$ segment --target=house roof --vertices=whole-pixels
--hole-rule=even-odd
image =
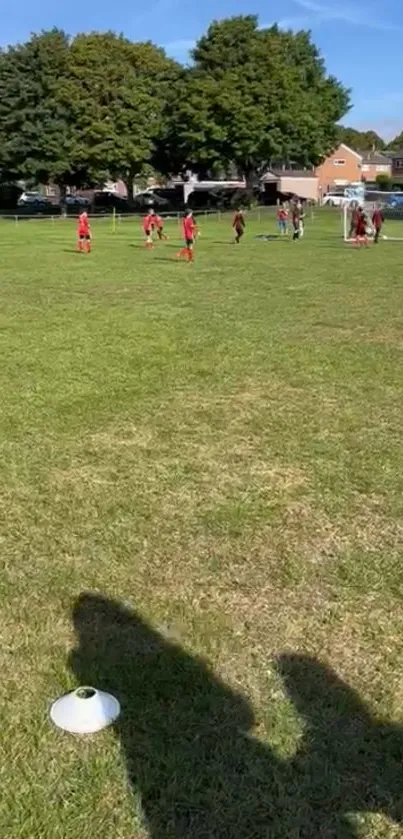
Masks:
[[[393,160],[403,158],[403,148],[398,150],[392,151],[388,151],[387,153],[389,158]]]
[[[315,172],[311,170],[304,170],[282,169],[277,170],[273,170],[278,177],[304,178],[316,178],[317,176]]]
[[[368,151],[364,152],[361,152],[364,164],[379,164],[379,165],[391,163],[391,158],[388,152],[384,153],[376,151]]]
[[[269,182],[277,179],[286,177],[287,178],[315,178],[317,177],[314,171],[310,170],[303,170],[283,169],[273,168],[264,175],[262,179],[263,182]]]
[[[339,147],[337,148],[342,148],[361,160],[362,159],[362,155],[361,153],[356,151],[348,146],[344,143],[340,143]],[[337,149],[334,150],[337,151]]]

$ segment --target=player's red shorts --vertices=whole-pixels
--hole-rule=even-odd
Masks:
[[[81,240],[90,240],[91,237],[90,232],[87,228],[80,228],[78,231],[78,238]]]

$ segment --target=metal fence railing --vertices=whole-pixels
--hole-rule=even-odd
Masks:
[[[27,221],[38,221],[42,222],[49,221],[53,223],[62,223],[69,222],[76,223],[79,214],[42,213],[28,214],[15,211],[0,211],[0,220],[12,222],[16,224]],[[127,213],[111,212],[88,213],[89,219],[93,221],[102,221],[107,220],[111,221],[137,220],[141,222],[148,210],[138,212]],[[158,214],[163,218],[167,220],[175,220],[180,221],[183,217],[184,213],[175,211],[167,212],[160,211]],[[215,210],[202,210],[198,211],[194,211],[194,215],[200,217],[217,216],[221,217],[221,211]]]
[[[36,221],[41,223],[48,222],[59,225],[67,223],[77,224],[78,215],[70,214],[65,215],[57,214],[20,214],[16,212],[0,212],[0,221],[7,221],[16,225],[26,222]],[[114,229],[123,222],[130,221],[141,223],[147,211],[147,209],[139,212],[127,213],[112,212],[90,213],[88,215],[91,222],[109,222]],[[201,219],[206,218],[216,219],[227,218],[233,214],[233,209],[220,210],[216,209],[193,210],[194,217]],[[269,206],[259,206],[247,211],[248,217],[260,220],[272,215],[277,207]],[[159,215],[167,221],[175,221],[180,223],[184,215],[183,211],[174,211],[168,212],[158,211]]]

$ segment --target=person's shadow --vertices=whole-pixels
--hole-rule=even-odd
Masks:
[[[79,682],[112,692],[121,702],[122,714],[115,727],[126,758],[128,777],[133,789],[140,792],[144,818],[151,839],[334,839],[352,839],[357,836],[350,814],[366,811],[380,812],[403,825],[403,730],[372,718],[359,696],[322,663],[302,655],[283,655],[276,662],[288,694],[302,718],[305,730],[294,757],[285,760],[253,736],[254,715],[249,701],[218,679],[203,660],[196,658],[149,626],[141,617],[123,605],[96,594],[83,594],[75,604],[73,617],[79,645],[71,654],[71,666]]]

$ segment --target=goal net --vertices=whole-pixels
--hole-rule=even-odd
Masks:
[[[376,208],[380,209],[384,219],[381,236],[382,239],[388,241],[403,241],[403,192],[366,191],[360,201],[357,197],[351,198],[347,197],[343,205],[343,233],[344,241],[348,242],[353,240],[354,236],[353,225],[353,211],[359,206],[363,208],[367,217],[367,232],[370,237],[374,234],[372,222],[372,216]]]

